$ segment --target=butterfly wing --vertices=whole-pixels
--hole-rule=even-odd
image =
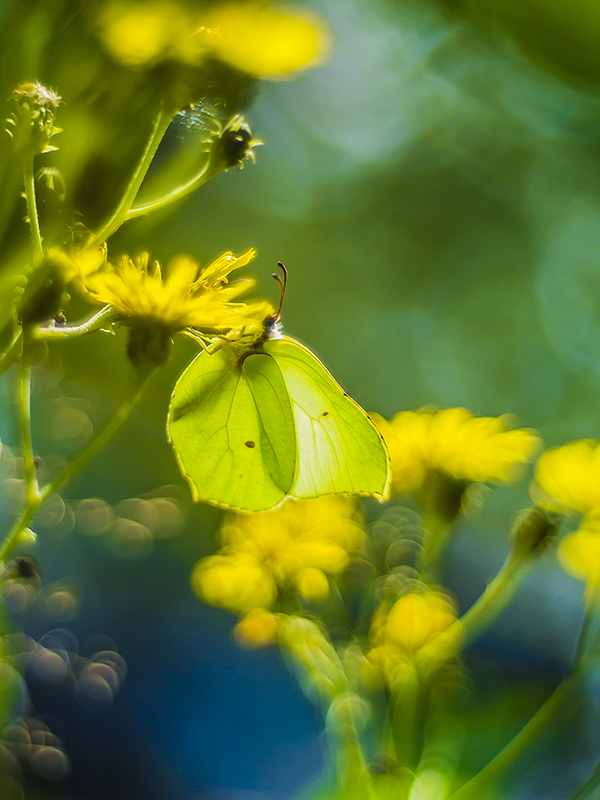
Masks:
[[[390,477],[389,455],[379,431],[363,409],[344,392],[321,362],[303,345],[290,337],[285,336],[265,342],[263,350],[273,357],[280,368],[291,402],[295,427],[297,450],[296,472],[290,495],[297,498],[309,498],[332,493],[344,493],[372,495],[383,501],[388,494]]]
[[[239,364],[224,350],[211,355],[202,352],[186,369],[175,386],[169,410],[167,432],[183,475],[190,483],[195,500],[202,500],[233,509],[252,511],[266,510],[279,504],[289,492],[294,478],[296,459],[296,443],[291,405],[281,371],[275,359],[264,353],[250,353]]]

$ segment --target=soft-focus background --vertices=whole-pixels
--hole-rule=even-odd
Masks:
[[[207,262],[225,250],[256,248],[259,293],[275,299],[278,289],[269,277],[278,259],[287,265],[290,276],[283,317],[286,330],[312,348],[359,404],[386,415],[424,405],[463,406],[480,415],[515,414],[521,425],[537,429],[548,446],[600,433],[600,10],[594,0],[490,0],[484,3],[455,0],[316,0],[310,5],[328,20],[335,42],[328,63],[292,82],[263,82],[248,116],[256,135],[265,141],[255,164],[220,175],[170,214],[132,222],[114,238],[114,251],[149,251],[162,262],[183,251]],[[126,428],[68,488],[73,511],[60,507],[38,524],[40,560],[47,585],[69,578],[67,612],[38,603],[22,622],[36,639],[56,627],[69,629],[83,650],[108,639],[127,661],[128,676],[114,699],[76,700],[71,687],[43,668],[28,677],[34,705],[62,740],[71,761],[71,775],[58,784],[30,776],[26,798],[77,800],[288,800],[316,781],[325,753],[318,713],[301,694],[275,651],[244,652],[230,640],[231,617],[197,602],[188,587],[189,572],[196,559],[211,552],[219,511],[192,505],[163,432],[167,403],[177,375],[194,354],[194,347],[180,339],[171,360]],[[468,770],[484,764],[533,712],[567,669],[581,617],[581,585],[561,573],[550,558],[537,565],[514,605],[470,654],[473,698],[467,718]],[[55,346],[35,375],[34,438],[40,453],[72,453],[107,416],[123,391],[128,371],[121,336],[100,335]],[[513,800],[569,797],[599,744],[594,684],[584,708],[511,776],[505,790]],[[451,550],[447,582],[466,609],[503,559],[510,516],[527,502],[527,480],[517,489],[484,493],[484,511],[465,523]],[[63,27],[61,57],[30,65],[66,99],[58,123],[66,129],[61,149],[94,131],[77,116],[99,74]],[[155,177],[184,148],[194,148],[194,126],[174,125],[156,160]],[[37,3],[31,53],[43,45],[52,14],[64,14],[66,3],[46,3],[46,24]],[[130,130],[132,152],[146,133],[115,125],[104,137],[116,153]],[[78,192],[90,209],[105,190],[95,184],[106,165],[99,165]],[[9,400],[3,395],[2,440],[13,443]],[[8,72],[6,92],[23,78]],[[71,316],[86,311],[75,302]]]

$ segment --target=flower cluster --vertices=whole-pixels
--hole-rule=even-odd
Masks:
[[[472,482],[508,482],[518,477],[518,467],[530,460],[540,445],[540,441],[533,431],[522,429],[510,430],[510,417],[476,417],[463,408],[436,410],[425,408],[418,411],[406,411],[398,413],[390,422],[376,414],[372,415],[389,448],[392,468],[392,495],[421,494],[420,500],[438,506],[438,512],[451,520],[459,511],[464,489]]]
[[[250,249],[238,257],[228,251],[202,270],[196,261],[186,256],[179,256],[170,263],[165,277],[158,261],[151,262],[147,253],[133,259],[125,255],[113,263],[106,260],[104,249],[83,253],[71,259],[72,270],[69,276],[83,295],[93,302],[110,305],[128,318],[145,318],[165,327],[173,333],[187,328],[221,331],[242,328],[251,323],[263,320],[272,310],[270,303],[260,302],[247,304],[233,302],[248,290],[251,283],[247,280],[229,284],[227,276],[232,272],[247,265],[256,255],[255,250]]]
[[[222,546],[218,553],[198,562],[192,574],[192,588],[207,603],[236,612],[246,613],[254,609],[270,609],[280,600],[299,594],[309,601],[323,601],[330,593],[330,577],[340,574],[361,546],[364,536],[361,517],[353,500],[340,496],[330,496],[306,501],[288,501],[276,510],[247,515],[235,514],[227,516],[220,535]]]
[[[532,493],[539,506],[553,512],[581,515],[581,521],[578,529],[562,539],[558,551],[559,561],[565,570],[586,583],[588,593],[595,593],[600,587],[600,443],[590,439],[576,441],[546,451],[538,459]]]
[[[374,614],[370,634],[372,648],[367,655],[367,662],[363,674],[368,685],[375,686],[382,684],[392,685],[402,678],[405,668],[414,662],[415,657],[419,650],[440,637],[458,619],[458,611],[456,603],[447,593],[429,588],[413,589],[402,595],[393,604],[383,603]]]
[[[160,0],[145,2],[138,0],[114,0],[102,6],[96,24],[99,37],[109,54],[118,62],[131,68],[149,67],[169,59],[190,66],[197,66],[209,57],[214,57],[252,76],[278,77],[315,65],[323,58],[327,49],[327,36],[322,24],[307,11],[292,7],[269,8],[268,4],[255,2],[222,4],[200,13],[179,2]]]

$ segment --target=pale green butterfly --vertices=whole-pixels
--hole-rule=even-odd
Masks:
[[[321,362],[300,342],[282,334],[279,320],[279,310],[266,320],[263,334],[245,349],[223,348],[214,353],[200,353],[179,378],[172,395],[167,424],[167,434],[175,452],[182,473],[190,484],[194,499],[241,511],[261,511],[275,507],[288,497],[302,499],[337,493],[371,495],[383,501],[387,494],[390,480],[389,455],[379,431],[364,410],[344,392]],[[285,282],[274,276],[280,283],[283,298]]]

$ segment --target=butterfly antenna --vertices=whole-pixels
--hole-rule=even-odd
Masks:
[[[280,289],[280,299],[276,314],[277,318],[279,316],[281,311],[286,289],[287,283],[288,273],[286,268],[282,262],[278,261],[277,264],[282,272],[283,278],[273,272],[272,277],[276,280],[279,285]]]

